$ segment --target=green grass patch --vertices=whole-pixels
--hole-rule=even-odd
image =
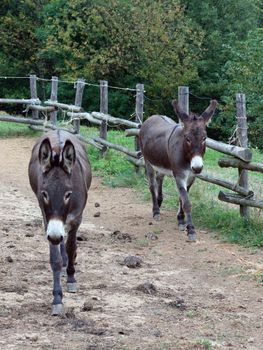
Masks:
[[[127,161],[127,156],[120,152],[116,151],[112,149],[108,149],[105,156],[102,158],[100,151],[92,146],[88,146],[88,155],[92,166],[92,170],[99,176],[103,177],[103,183],[108,186],[113,187],[129,187],[142,188],[143,184],[143,178],[140,172],[136,174],[134,165]],[[125,138],[123,132],[124,131],[117,131],[113,130],[113,131],[108,132],[108,141],[117,144],[124,146],[129,149],[134,150],[134,138]],[[93,136],[98,135],[98,130],[94,128],[81,127],[81,134],[88,138]]]
[[[208,339],[201,339],[197,341],[197,345],[201,347],[198,349],[203,350],[212,350],[213,348],[214,347],[212,342]]]
[[[40,134],[39,132],[33,131],[29,129],[28,125],[24,124],[13,123],[9,122],[5,122],[1,121],[0,124],[0,138],[15,137],[25,136],[28,137],[33,137]]]

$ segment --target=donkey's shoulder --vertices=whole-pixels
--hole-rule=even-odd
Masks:
[[[158,116],[165,121],[167,123],[173,125],[177,124],[176,123],[175,121],[168,117],[163,115]]]

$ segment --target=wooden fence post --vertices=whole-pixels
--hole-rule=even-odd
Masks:
[[[178,103],[181,108],[185,113],[189,114],[189,87],[185,86],[179,86],[178,89]]]
[[[76,89],[75,102],[75,106],[81,107],[83,94],[85,86],[85,80],[83,79],[78,79],[77,83],[76,84]],[[77,134],[79,134],[80,130],[80,119],[77,119],[73,121],[73,126]]]
[[[51,90],[50,101],[52,101],[57,102],[58,84],[58,77],[54,76],[52,76],[52,85]],[[53,125],[56,125],[57,123],[57,111],[55,110],[50,113],[50,120]]]
[[[142,124],[144,116],[143,117],[144,101],[144,84],[136,84],[136,106],[135,110],[136,114],[135,121],[138,123]],[[138,151],[140,150],[139,141],[137,135],[135,138],[135,150]]]
[[[247,147],[248,145],[247,127],[246,106],[246,101],[245,94],[239,93],[236,94],[236,95],[237,123],[237,135],[238,141],[241,147]],[[238,169],[239,175],[239,185],[246,189],[248,189],[248,171],[241,168]],[[240,215],[243,217],[248,218],[249,216],[249,210],[248,206],[240,205]]]
[[[37,76],[35,75],[30,75],[30,87],[31,99],[37,99]],[[32,115],[33,119],[39,119],[39,111],[36,110],[32,110]]]
[[[108,114],[108,81],[102,80],[100,80],[100,113],[107,114]],[[102,120],[100,128],[100,138],[107,140],[107,122],[106,120]],[[107,149],[106,147],[101,151],[102,155],[103,155],[106,153]]]

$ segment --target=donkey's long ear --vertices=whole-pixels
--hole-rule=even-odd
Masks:
[[[213,115],[215,111],[218,104],[219,103],[215,100],[211,100],[210,103],[210,104],[207,108],[201,115],[201,116],[204,120],[206,124],[207,124]]]
[[[42,171],[44,173],[50,170],[52,163],[51,165],[52,154],[52,150],[50,142],[48,138],[47,138],[42,141],[42,142],[39,149],[39,161],[41,165]]]
[[[70,174],[74,165],[76,159],[76,155],[75,148],[71,141],[69,140],[68,139],[65,143],[62,153],[62,165],[64,170],[69,174]]]
[[[183,111],[176,100],[173,100],[172,103],[172,105],[176,114],[178,117],[183,123],[187,121],[188,119],[189,121],[189,117],[188,114]]]

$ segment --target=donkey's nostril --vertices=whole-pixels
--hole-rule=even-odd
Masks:
[[[196,156],[193,157],[191,161],[191,170],[196,174],[202,173],[201,172],[203,168],[203,160],[201,156],[196,155]]]
[[[53,244],[57,244],[61,243],[62,240],[65,235],[64,225],[62,221],[60,220],[55,219],[51,219],[48,223],[47,230],[46,235],[47,233],[47,239]]]
[[[50,243],[56,245],[60,244],[63,240],[63,236],[60,236],[52,237],[48,235],[47,234],[47,238]]]
[[[201,167],[192,167],[192,169],[193,173],[198,174],[200,174],[203,168],[203,166]]]

